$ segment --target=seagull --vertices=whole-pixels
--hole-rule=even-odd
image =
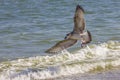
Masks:
[[[73,31],[69,33],[65,36],[64,40],[60,41],[52,47],[45,51],[47,53],[57,53],[63,51],[65,49],[70,47],[75,44],[78,40],[81,41],[81,47],[84,47],[86,44],[91,42],[92,40],[91,34],[90,31],[88,31],[85,27],[84,11],[85,10],[81,7],[83,6],[77,5],[76,8],[74,16],[74,26]]]

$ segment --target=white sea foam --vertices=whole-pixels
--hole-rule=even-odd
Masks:
[[[22,59],[20,59],[12,61],[2,62],[0,65],[0,80],[35,80],[46,79],[53,78],[70,75],[79,73],[83,73],[88,72],[94,70],[99,70],[99,68],[102,69],[106,69],[110,67],[115,67],[120,66],[120,42],[114,41],[110,41],[106,43],[102,43],[97,45],[92,45],[85,47],[87,48],[81,49],[72,53],[70,53],[67,51],[66,50],[61,53],[62,54],[58,54],[51,56],[39,56]]]

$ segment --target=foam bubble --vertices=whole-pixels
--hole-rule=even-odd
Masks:
[[[97,45],[94,44],[94,45],[87,46],[87,47],[76,51],[72,53],[70,53],[67,51],[66,50],[61,53],[62,54],[58,54],[51,56],[41,56],[31,57],[23,59],[19,59],[17,60],[4,62],[0,63],[0,80],[26,80],[47,79],[54,78],[62,76],[66,76],[79,73],[85,73],[91,71],[98,71],[102,69],[106,69],[112,67],[120,66],[120,42],[114,41],[110,41],[106,43],[102,43]]]

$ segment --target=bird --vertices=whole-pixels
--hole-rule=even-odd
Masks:
[[[74,26],[73,31],[67,34],[66,35],[64,39],[65,40],[60,41],[57,43],[52,47],[45,51],[47,53],[57,53],[63,51],[63,50],[68,48],[72,46],[76,43],[78,42],[76,41],[81,41],[81,47],[85,47],[84,46],[92,41],[92,37],[90,31],[87,30],[85,26],[85,22],[84,15],[85,12],[82,6],[78,5],[77,4],[74,16]]]

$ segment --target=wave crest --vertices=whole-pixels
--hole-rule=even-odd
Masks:
[[[71,75],[72,74],[83,73],[91,71],[96,71],[108,69],[114,67],[116,67],[120,65],[120,42],[116,41],[109,41],[106,43],[97,44],[90,45],[85,48],[78,50],[72,53],[70,53],[66,50],[64,50],[61,54],[57,54],[52,56],[41,56],[31,57],[23,59],[19,59],[17,60],[4,62],[0,63],[0,79],[3,80],[29,80],[34,79],[32,80],[41,79],[57,78],[56,77]]]

